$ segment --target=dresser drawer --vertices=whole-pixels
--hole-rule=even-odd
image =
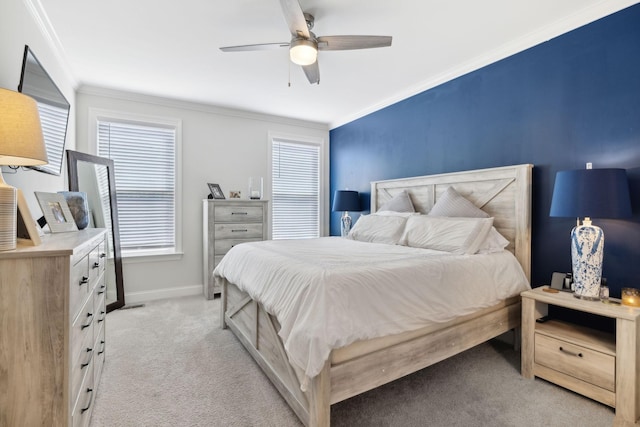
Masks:
[[[88,335],[93,339],[94,335],[93,330],[93,324],[95,319],[94,312],[94,302],[93,298],[88,298],[71,327],[70,336],[70,360],[75,361],[79,356],[82,346]]]
[[[536,333],[535,338],[535,362],[539,364],[610,391],[615,391],[615,358],[616,357],[559,339]]]
[[[94,347],[95,341],[93,335],[87,335],[82,343],[77,359],[74,360],[70,375],[72,403],[76,401],[78,397],[81,388],[81,384],[88,372],[96,353]]]
[[[100,245],[90,252],[89,257],[89,276],[90,280],[94,285],[96,279],[104,272],[106,260],[106,256],[102,257],[104,253],[104,246]]]
[[[257,241],[261,241],[263,238],[256,238],[252,239],[232,239],[216,240],[214,244],[215,257],[222,256],[225,254],[233,247],[239,244],[247,242]]]
[[[87,255],[71,267],[69,297],[69,314],[71,320],[75,319],[89,294],[90,283],[89,274],[89,258]]]
[[[95,394],[95,390],[93,370],[93,364],[91,364],[86,368],[89,370],[85,376],[79,391],[79,395],[74,407],[72,414],[72,423],[73,427],[84,427],[88,426],[90,421]]]
[[[214,222],[262,222],[263,218],[263,206],[215,206],[214,217]]]
[[[214,235],[216,240],[223,239],[243,239],[258,238],[262,241],[263,227],[261,223],[239,223],[235,224],[215,224]]]
[[[93,350],[94,348],[94,357],[93,361],[94,367],[94,383],[97,389],[99,385],[99,381],[104,364],[105,358],[106,343],[105,342],[105,327],[104,322],[98,327],[96,327],[97,331],[97,337],[94,343]]]

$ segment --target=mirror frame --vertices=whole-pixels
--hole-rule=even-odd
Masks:
[[[114,261],[116,285],[116,301],[107,304],[107,313],[124,306],[125,302],[120,241],[117,202],[115,187],[114,164],[113,160],[106,158],[70,150],[66,150],[67,156],[67,161],[69,185],[69,191],[79,191],[78,174],[78,162],[85,162],[107,166],[109,189],[109,193],[111,208],[111,214],[112,234],[114,242],[112,242]]]

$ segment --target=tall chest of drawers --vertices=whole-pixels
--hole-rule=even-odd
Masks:
[[[0,426],[88,426],[104,360],[106,318],[104,268],[106,262],[105,243],[105,229],[89,229],[76,232],[45,235],[40,246],[29,246],[19,243],[16,250],[0,252]]]
[[[222,290],[216,288],[212,274],[213,270],[228,251],[234,246],[244,242],[259,241],[267,239],[267,228],[268,200],[224,200],[208,199],[203,201],[203,268],[204,294],[207,299],[211,299]]]

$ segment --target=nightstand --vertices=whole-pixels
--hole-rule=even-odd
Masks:
[[[521,373],[526,378],[539,377],[613,407],[616,411],[616,423],[635,423],[640,417],[640,331],[638,324],[640,309],[619,305],[604,304],[600,301],[589,301],[576,298],[568,292],[551,293],[543,291],[546,286],[522,292],[522,348]],[[547,315],[549,305],[557,306],[610,318],[616,319],[616,334],[610,334],[565,322],[550,320],[538,324],[536,320]]]

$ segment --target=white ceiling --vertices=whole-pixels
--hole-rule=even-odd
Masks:
[[[597,19],[637,2],[629,0],[346,0],[300,0],[302,9],[316,16],[315,35],[392,35],[392,47],[367,50],[319,52],[320,85],[309,85],[301,68],[288,62],[288,50],[224,53],[217,49],[222,46],[288,41],[290,37],[278,0],[109,0],[30,0],[78,86],[96,86],[325,123],[332,128]]]

